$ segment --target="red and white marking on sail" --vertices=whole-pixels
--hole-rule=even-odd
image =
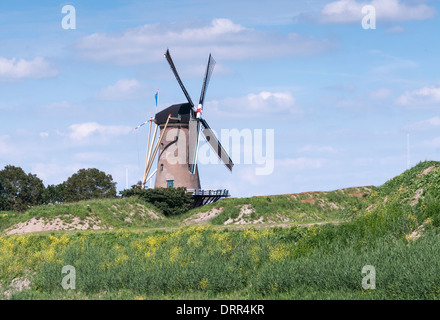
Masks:
[[[199,104],[197,109],[196,112],[196,118],[200,118],[202,111],[202,104]]]

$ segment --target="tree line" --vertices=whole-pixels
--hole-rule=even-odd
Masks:
[[[0,210],[5,211],[12,210],[22,212],[33,206],[47,204],[53,204],[65,202],[72,202],[97,198],[111,198],[116,197],[116,184],[113,180],[112,176],[95,168],[87,169],[81,169],[70,177],[65,181],[57,185],[48,185],[46,188],[43,181],[34,174],[28,173],[27,175],[22,168],[11,165],[7,165],[0,172]]]
[[[48,185],[46,188],[43,181],[34,174],[28,173],[27,175],[22,168],[10,165],[0,171],[0,211],[14,211],[23,212],[33,206],[71,202],[75,202],[83,200],[106,198],[117,198],[116,184],[113,180],[112,176],[95,168],[87,169],[81,169],[70,177],[65,181],[57,185]],[[171,188],[141,189],[139,185],[135,185],[130,188],[119,192],[122,197],[137,197],[156,206],[164,215],[175,215],[183,213],[190,209],[193,204],[193,199],[192,195],[186,192],[186,188]]]

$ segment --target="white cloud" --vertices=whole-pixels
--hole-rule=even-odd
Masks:
[[[32,60],[27,60],[21,59],[17,60],[16,58],[8,59],[0,56],[0,81],[15,81],[28,78],[34,79],[38,79],[51,77],[56,76],[58,72],[50,66],[50,64],[42,58],[38,57]]]
[[[236,117],[260,117],[263,115],[278,114],[282,113],[289,114],[300,114],[301,110],[296,106],[295,99],[290,92],[275,92],[263,91],[257,94],[251,93],[243,97],[231,98],[226,98],[220,101],[212,101],[208,103],[208,108],[212,108],[218,113],[230,115],[232,114]]]
[[[440,102],[440,87],[432,86],[430,87],[424,87],[417,90],[411,91],[407,91],[396,99],[396,104],[416,108],[420,106],[427,105]]]
[[[72,141],[77,142],[82,142],[87,141],[88,138],[95,135],[98,135],[103,138],[108,138],[128,134],[132,129],[131,127],[125,126],[116,125],[112,126],[107,126],[99,124],[95,122],[87,122],[89,123],[74,124],[69,127],[70,132],[69,137]]]
[[[217,35],[238,33],[242,31],[248,30],[248,29],[238,24],[233,23],[230,19],[219,19],[213,19],[210,25],[199,28],[192,28],[184,29],[181,33],[179,37],[182,36],[188,40],[193,39],[197,39],[204,40],[208,37],[212,37]]]
[[[434,7],[430,7],[424,4],[421,4],[410,6],[403,3],[398,0],[375,0],[367,2],[359,2],[355,0],[339,0],[326,4],[320,13],[319,21],[325,23],[338,23],[342,24],[347,23],[360,23],[365,15],[362,12],[362,8],[366,5],[370,5],[375,8],[377,21],[399,21],[422,20],[431,18],[435,15],[436,11]]]
[[[362,16],[361,12],[363,4],[358,3],[353,0],[339,0],[341,1],[336,1],[325,5],[321,12],[321,21],[323,22],[344,23],[349,22],[360,21]]]
[[[424,120],[420,121],[419,121],[410,125],[405,128],[407,129],[417,131],[421,131],[434,129],[440,127],[440,117],[438,116]]]
[[[130,100],[139,99],[144,97],[147,91],[146,86],[141,84],[138,80],[134,79],[121,79],[114,84],[103,89],[97,94],[97,98],[104,100]]]
[[[379,88],[379,89],[372,91],[371,91],[369,95],[371,99],[376,100],[382,100],[388,98],[391,94],[391,90],[387,88]]]
[[[431,140],[427,141],[424,141],[422,144],[422,146],[429,148],[433,148],[437,149],[440,148],[440,137],[436,137]]]
[[[263,112],[270,112],[285,111],[291,108],[295,103],[295,98],[288,92],[273,92],[263,91],[257,94],[248,94],[245,100],[244,106],[250,111]]]
[[[212,52],[215,58],[220,61],[233,60],[271,58],[295,55],[309,55],[319,53],[333,47],[333,43],[326,39],[317,39],[293,33],[287,35],[273,32],[253,30],[235,23],[228,19],[213,19],[209,25],[190,25],[182,23],[161,23],[146,25],[135,28],[128,29],[120,33],[96,33],[83,38],[76,43],[76,47],[81,57],[91,60],[100,61],[108,61],[120,65],[135,65],[152,62],[163,61],[163,55],[167,46],[179,60],[198,59],[206,59],[208,53]]]

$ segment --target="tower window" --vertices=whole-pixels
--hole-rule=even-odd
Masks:
[[[161,164],[160,167],[160,171],[163,171],[163,164]]]
[[[174,186],[174,180],[167,180],[167,189],[169,187],[173,188]]]

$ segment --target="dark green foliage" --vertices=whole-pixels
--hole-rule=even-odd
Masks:
[[[137,186],[134,186],[130,189],[124,190],[120,192],[122,197],[127,197],[136,196],[143,200],[152,204],[161,211],[165,216],[178,215],[184,213],[190,209],[193,203],[193,199],[192,195],[186,192],[186,188],[181,187],[177,188],[165,188],[143,189]]]
[[[45,188],[43,182],[35,175],[30,173],[26,174],[22,168],[9,165],[0,171],[0,180],[2,181],[0,190],[1,196],[0,204],[3,208],[3,210],[15,210],[21,212],[27,208],[34,205],[39,205],[43,203],[43,195]]]
[[[116,197],[116,184],[113,180],[112,176],[94,168],[92,169],[81,169],[70,177],[64,184],[64,188],[63,193],[65,201],[70,202],[101,198],[112,198]]]
[[[3,183],[1,176],[0,178],[0,211],[9,210],[8,197],[5,186],[4,181]]]
[[[432,219],[432,223],[434,227],[440,227],[440,197],[429,194],[420,201],[415,209],[415,214],[418,220],[420,224],[428,218]]]
[[[0,171],[0,211],[13,210],[21,212],[33,206],[44,204],[52,204],[61,203],[65,201],[70,202],[100,198],[116,198],[116,188],[111,175],[108,175],[97,169],[82,169],[73,175],[64,182],[58,185],[49,185],[46,189],[42,181],[34,174],[26,174],[22,168],[9,165]]]
[[[49,185],[47,186],[43,195],[43,200],[45,204],[52,204],[61,203],[64,201],[65,197],[65,183],[60,183],[62,184],[54,185]]]

